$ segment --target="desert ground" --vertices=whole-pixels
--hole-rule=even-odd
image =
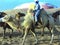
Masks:
[[[6,39],[3,39],[3,28],[0,27],[0,45],[21,45],[22,43],[22,32],[19,32],[15,30],[14,31],[12,35],[12,38],[9,38],[11,31],[10,29],[6,29],[6,36],[5,34]],[[46,27],[44,31],[44,36],[41,36],[41,32],[42,34],[41,30],[43,29],[35,29],[37,35],[38,41],[37,45],[49,45],[50,38],[50,34],[48,29]],[[59,30],[54,30],[54,39],[52,45],[60,45],[60,31],[57,27],[56,29],[57,29]],[[35,39],[32,34],[31,31],[27,36],[25,41],[25,45],[35,45]],[[60,27],[59,26],[59,28],[60,28]]]

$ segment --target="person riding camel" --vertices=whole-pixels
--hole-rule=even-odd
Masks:
[[[40,13],[40,5],[38,0],[35,0],[35,5],[34,10],[35,16],[34,14],[35,20],[35,25],[38,25],[38,17]]]

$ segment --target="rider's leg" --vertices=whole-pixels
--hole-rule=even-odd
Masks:
[[[35,22],[37,26],[38,20],[38,15],[40,14],[40,10],[38,10],[35,14]]]

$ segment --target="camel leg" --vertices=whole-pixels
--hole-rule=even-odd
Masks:
[[[50,28],[48,29],[50,34],[51,35],[53,34],[50,32],[52,32]]]
[[[3,38],[5,38],[5,35],[6,29],[7,28],[3,27],[4,31],[3,34]]]
[[[13,34],[13,28],[12,30],[12,36]]]
[[[25,33],[25,29],[23,29],[22,33],[22,37],[23,37]]]
[[[52,34],[50,44],[52,44],[54,36],[54,32],[52,28],[51,33]]]
[[[23,37],[22,45],[24,45],[25,39],[27,35],[28,31],[26,27],[25,33]]]
[[[44,26],[42,27],[43,29],[41,35],[44,36]]]
[[[12,35],[11,32],[9,38],[12,38],[13,32],[13,28],[12,31]],[[10,31],[9,30],[9,32],[10,32]]]
[[[34,30],[31,30],[31,31],[35,38],[37,44],[38,39],[37,41],[37,37]]]

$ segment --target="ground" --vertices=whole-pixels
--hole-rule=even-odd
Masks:
[[[0,45],[21,45],[22,41],[21,32],[19,33],[18,31],[14,30],[13,35],[13,37],[11,38],[9,38],[10,33],[9,35],[9,29],[6,30],[6,39],[3,39],[3,30],[4,29],[0,28]],[[38,44],[36,45],[49,45],[50,38],[50,34],[48,30],[45,28],[44,35],[45,36],[41,36],[41,30],[43,29],[35,29],[37,36],[38,40]],[[60,31],[59,30],[55,30],[57,31],[54,31],[55,37],[54,35],[54,40],[52,44],[53,45],[60,45]],[[25,45],[35,45],[35,40],[32,34],[30,33],[29,33],[25,41]],[[11,30],[10,31],[11,33]]]

